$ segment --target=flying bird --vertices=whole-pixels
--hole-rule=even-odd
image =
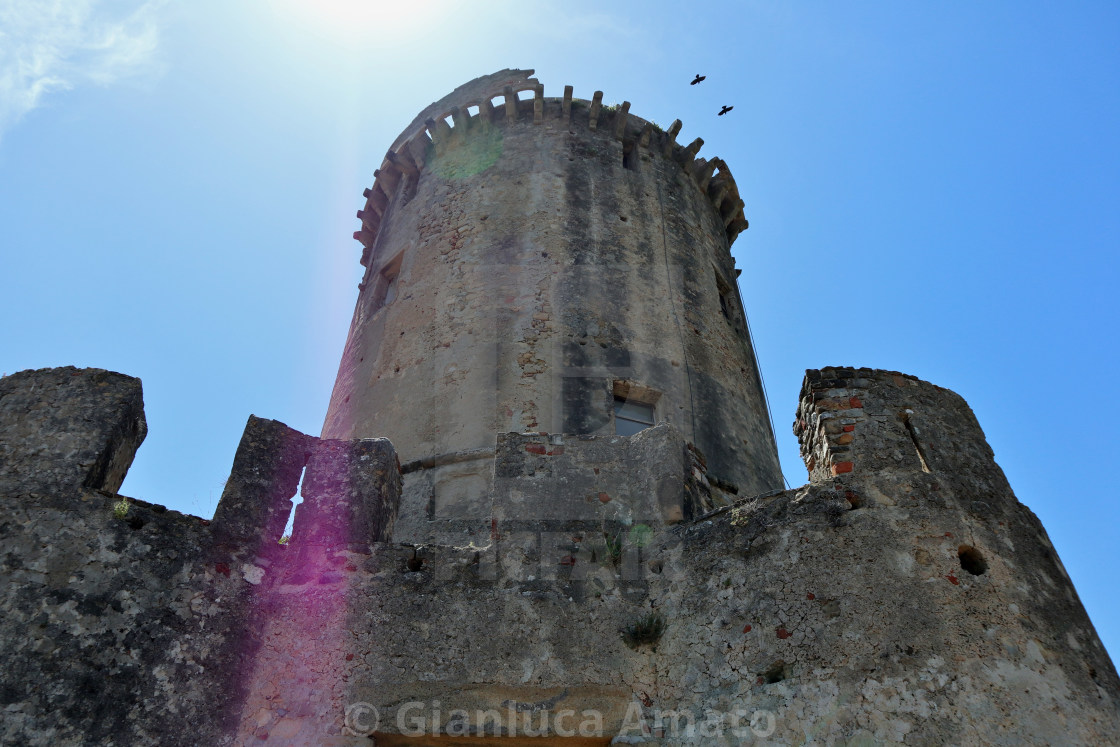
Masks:
[[[721,110],[717,116],[722,116],[732,110],[734,106],[723,105]]]
[[[701,82],[707,78],[697,73],[695,77],[690,83],[690,85],[695,85]]]

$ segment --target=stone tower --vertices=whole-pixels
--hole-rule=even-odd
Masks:
[[[783,486],[758,370],[737,285],[730,245],[747,224],[734,180],[722,160],[697,158],[701,139],[684,148],[675,142],[679,120],[666,130],[629,113],[629,103],[604,107],[600,91],[590,101],[573,98],[570,86],[561,98],[546,98],[530,70],[504,70],[463,85],[422,112],[388,150],[360,214],[365,274],[323,432],[323,438],[388,437],[396,447],[407,472],[397,536],[423,538],[432,520],[490,519],[489,494],[496,434],[538,432],[578,435],[628,434],[655,422],[670,423],[705,456],[711,481],[731,494],[754,495]]]
[[[97,369],[51,368],[0,377],[0,743],[26,745],[329,745],[337,747],[570,747],[778,744],[850,745],[1114,745],[1120,730],[1120,679],[1040,522],[1013,494],[971,410],[959,395],[904,373],[833,366],[806,372],[793,423],[810,482],[783,491],[727,246],[746,222],[726,166],[695,159],[699,141],[683,149],[652,125],[594,100],[548,99],[526,71],[505,71],[468,84],[424,112],[389,151],[362,213],[365,276],[323,437],[303,435],[276,421],[250,417],[212,520],[116,494],[147,428],[139,379]],[[299,489],[293,535],[281,537]]]

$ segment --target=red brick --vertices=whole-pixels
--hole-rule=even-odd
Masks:
[[[529,453],[541,455],[544,455],[548,452],[545,446],[541,444],[530,443],[525,446],[525,450]]]
[[[854,424],[850,425],[845,425],[842,430],[845,432],[853,432],[855,428]]]
[[[608,494],[604,492],[600,492],[598,495],[599,502],[606,503],[612,500]]]
[[[852,472],[854,464],[850,461],[844,461],[832,465],[831,469],[832,475],[837,475]]]
[[[777,637],[780,639],[785,639],[790,638],[792,634],[783,627],[777,628]]]
[[[859,398],[854,396],[850,398],[849,403],[851,408],[862,408],[863,404]]]

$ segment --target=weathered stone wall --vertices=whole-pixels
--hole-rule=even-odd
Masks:
[[[595,528],[597,534],[626,531],[636,524],[657,530],[730,502],[727,496],[709,483],[698,461],[700,456],[674,427],[665,422],[630,437],[500,433],[493,448],[482,451],[491,474],[478,475],[477,455],[469,452],[446,464],[425,467],[412,463],[405,466],[405,505],[395,536],[414,543],[459,544],[486,544],[492,534],[523,526],[580,529]]]
[[[534,540],[498,534],[486,549],[423,548],[418,555],[383,556],[364,571],[374,592],[354,613],[359,647],[347,697],[379,709],[378,744],[424,744],[389,737],[418,722],[442,735],[525,732],[570,710],[599,712],[605,734],[655,744],[817,743],[822,744],[1111,744],[1120,725],[1120,682],[1039,522],[1011,493],[968,407],[956,394],[908,376],[865,369],[809,371],[803,400],[797,426],[807,444],[829,429],[809,430],[850,409],[864,412],[843,456],[854,468],[821,476],[803,488],[747,500],[626,546],[623,559],[577,551],[581,543],[543,527]],[[659,620],[665,626],[657,641],[631,647],[634,631],[656,629]],[[900,414],[912,421],[915,441]],[[572,729],[581,717],[559,722]]]
[[[389,543],[401,490],[400,466],[388,440],[318,441],[273,422],[251,417],[213,523],[84,486],[94,465],[127,465],[143,421],[138,380],[106,372],[63,369],[19,374],[0,383],[0,453],[5,454],[1,627],[6,662],[0,680],[4,744],[304,744],[377,745],[461,744],[458,737],[490,735],[499,744],[579,745],[644,744],[1107,744],[1120,732],[1120,681],[1037,518],[1014,499],[967,404],[953,393],[905,375],[865,369],[809,371],[795,425],[816,476],[808,486],[721,505],[696,453],[669,424],[630,437],[507,434],[495,446],[490,532],[457,546]],[[278,543],[302,469],[304,495],[290,543]]]
[[[145,432],[140,381],[103,370],[65,368],[23,372],[0,379],[0,451],[2,462],[0,541],[3,547],[0,641],[5,652],[0,689],[4,714],[0,740],[7,744],[192,744],[196,738],[215,743],[230,726],[224,706],[229,696],[216,697],[237,669],[236,642],[245,627],[237,577],[211,553],[206,521],[114,495]],[[184,728],[190,728],[195,738],[185,739]]]
[[[259,593],[266,578],[316,566],[303,556],[325,536],[356,553],[388,538],[399,497],[399,470],[387,441],[321,442],[273,421],[250,418],[213,522],[115,494],[145,433],[140,381],[103,370],[64,368],[22,372],[0,379],[0,544],[0,644],[5,656],[0,676],[0,743],[27,745],[217,745],[234,743],[247,695],[258,692],[255,679],[276,643],[266,636],[274,602]],[[298,552],[279,543],[305,463],[324,454],[308,469],[305,506],[330,506],[331,521],[305,521],[307,540]]]
[[[694,158],[701,141],[684,148],[673,140],[679,121],[667,133],[619,108],[601,107],[601,99],[546,98],[529,71],[508,71],[465,86],[428,109],[389,152],[363,212],[366,273],[324,430],[323,437],[387,436],[408,462],[492,447],[496,433],[612,434],[614,395],[625,393],[654,405],[656,419],[671,424],[705,454],[710,472],[746,495],[781,487],[781,477],[757,369],[735,285],[736,272],[728,244],[745,225],[741,202],[725,163]],[[449,493],[433,498],[440,505],[476,506],[485,495],[491,464],[483,457],[439,472],[430,482],[437,493],[445,476]],[[401,524],[400,540],[424,541],[407,522]],[[417,511],[406,480],[404,514]],[[517,100],[518,91],[534,91],[532,100]]]

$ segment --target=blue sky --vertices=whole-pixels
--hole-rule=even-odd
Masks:
[[[704,137],[702,155],[723,157],[735,173],[751,225],[733,249],[772,406],[785,474],[794,486],[806,480],[790,428],[803,371],[826,365],[861,365],[904,371],[957,391],[970,402],[1017,494],[1043,521],[1107,646],[1120,652],[1120,602],[1113,590],[1120,539],[1120,508],[1112,487],[1120,429],[1110,411],[1112,374],[1120,370],[1116,343],[1120,167],[1120,7],[1114,3],[949,2],[706,3],[702,12],[667,3],[356,3],[349,0],[167,3],[0,0],[0,372],[59,365],[104,367],[142,377],[150,429],[123,492],[194,514],[211,515],[249,413],[319,433],[360,279],[355,213],[388,145],[422,107],[476,76],[507,67],[535,68],[548,96],[572,83],[579,98],[603,89],[606,102],[630,100],[634,114],[665,124],[682,118],[681,142]],[[698,71],[709,77],[700,87],[686,85]],[[717,120],[722,103],[736,108]]]

